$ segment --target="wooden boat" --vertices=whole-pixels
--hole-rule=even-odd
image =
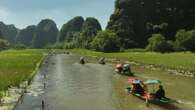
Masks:
[[[115,68],[115,72],[121,75],[132,76],[134,76],[134,74],[132,73],[130,64],[117,64]]]
[[[155,98],[155,97],[154,93],[150,93],[150,92],[146,94],[142,95],[138,94],[139,93],[134,93],[132,92],[132,88],[130,87],[127,88],[128,93],[129,93],[141,99],[146,101],[147,103],[160,104],[168,104],[175,103],[176,101],[176,100],[169,98],[165,98],[167,97],[162,98],[158,99],[160,98]],[[152,86],[153,86],[154,89],[154,85],[162,84],[161,83],[161,81],[159,80],[150,80],[142,81],[137,79],[131,78],[130,78],[128,82],[130,82],[132,84],[140,84],[138,83],[145,85],[145,87]]]

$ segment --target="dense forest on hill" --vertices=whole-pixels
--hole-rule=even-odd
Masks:
[[[102,28],[99,22],[96,18],[90,17],[86,18],[86,20],[84,20],[84,18],[80,16],[79,16],[72,19],[62,26],[60,33],[59,42],[61,42],[65,43],[65,47],[68,48],[90,48],[90,43],[94,38],[97,34],[99,30],[100,32],[102,29]]]
[[[147,43],[148,38],[152,36],[152,34],[156,33],[160,33],[164,36],[166,40],[175,40],[175,35],[178,30],[182,29],[191,30],[195,25],[195,9],[194,4],[195,6],[195,1],[193,0],[162,0],[117,0],[115,4],[115,10],[113,14],[112,14],[109,22],[107,28],[108,29],[112,30],[117,33],[118,37],[120,38],[124,48],[134,47],[139,48],[143,48],[147,45],[148,41]]]
[[[101,25],[97,19],[93,17],[88,17],[85,19],[81,16],[77,16],[65,23],[59,31],[54,21],[49,19],[42,20],[38,25],[34,26],[29,26],[22,30],[18,29],[13,25],[7,25],[0,21],[0,30],[2,34],[1,40],[3,38],[8,41],[12,45],[24,45],[21,47],[40,48],[84,48],[107,52],[110,51],[121,51],[125,49],[138,48],[143,48],[152,51],[168,52],[175,51],[195,51],[195,28],[194,30],[195,22],[195,1],[193,0],[154,0],[147,1],[145,0],[115,0],[115,8],[113,13],[110,17],[110,19],[105,30],[102,31]]]

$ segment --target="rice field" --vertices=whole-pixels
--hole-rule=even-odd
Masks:
[[[9,87],[14,86],[18,86],[24,81],[26,81],[31,80],[31,79],[35,73],[35,69],[41,61],[42,57],[43,59],[43,54],[41,50],[9,50],[7,51],[0,51],[0,91],[4,91],[8,89]]]
[[[74,53],[78,53],[82,55],[88,55],[101,57],[112,58],[118,59],[122,59],[130,61],[132,61],[145,64],[151,64],[165,67],[175,69],[190,70],[194,71],[195,69],[195,54],[189,52],[183,53],[185,52],[175,53],[168,53],[164,54],[151,52],[128,52],[112,53],[108,53],[98,52],[82,49],[72,49],[74,50],[70,50]]]

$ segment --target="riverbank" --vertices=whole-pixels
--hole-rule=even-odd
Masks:
[[[111,59],[112,62],[116,62],[120,60],[125,61],[123,62],[127,61],[132,64],[143,66],[146,68],[149,68],[154,70],[156,69],[160,69],[164,71],[166,71],[171,74],[184,76],[187,77],[194,77],[195,75],[195,54],[191,53],[170,53],[164,54],[148,52],[130,52],[112,53],[108,53],[98,52],[82,49],[72,49],[71,52],[83,55],[84,56],[101,57],[105,57]]]
[[[31,82],[34,76],[37,72],[45,56],[41,50],[7,50],[9,51],[4,51],[0,53],[0,61],[1,59],[0,68],[0,88],[1,98],[0,110],[10,110],[14,109],[15,106],[22,97],[28,86]]]

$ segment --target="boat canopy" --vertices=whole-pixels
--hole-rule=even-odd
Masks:
[[[131,77],[128,79],[128,83],[133,84],[140,84],[142,81],[138,79]]]
[[[132,84],[140,84],[141,82],[141,80],[135,79],[137,80],[133,80]]]
[[[146,80],[145,82],[144,80],[144,84],[149,85],[160,84],[162,82],[159,80]]]

